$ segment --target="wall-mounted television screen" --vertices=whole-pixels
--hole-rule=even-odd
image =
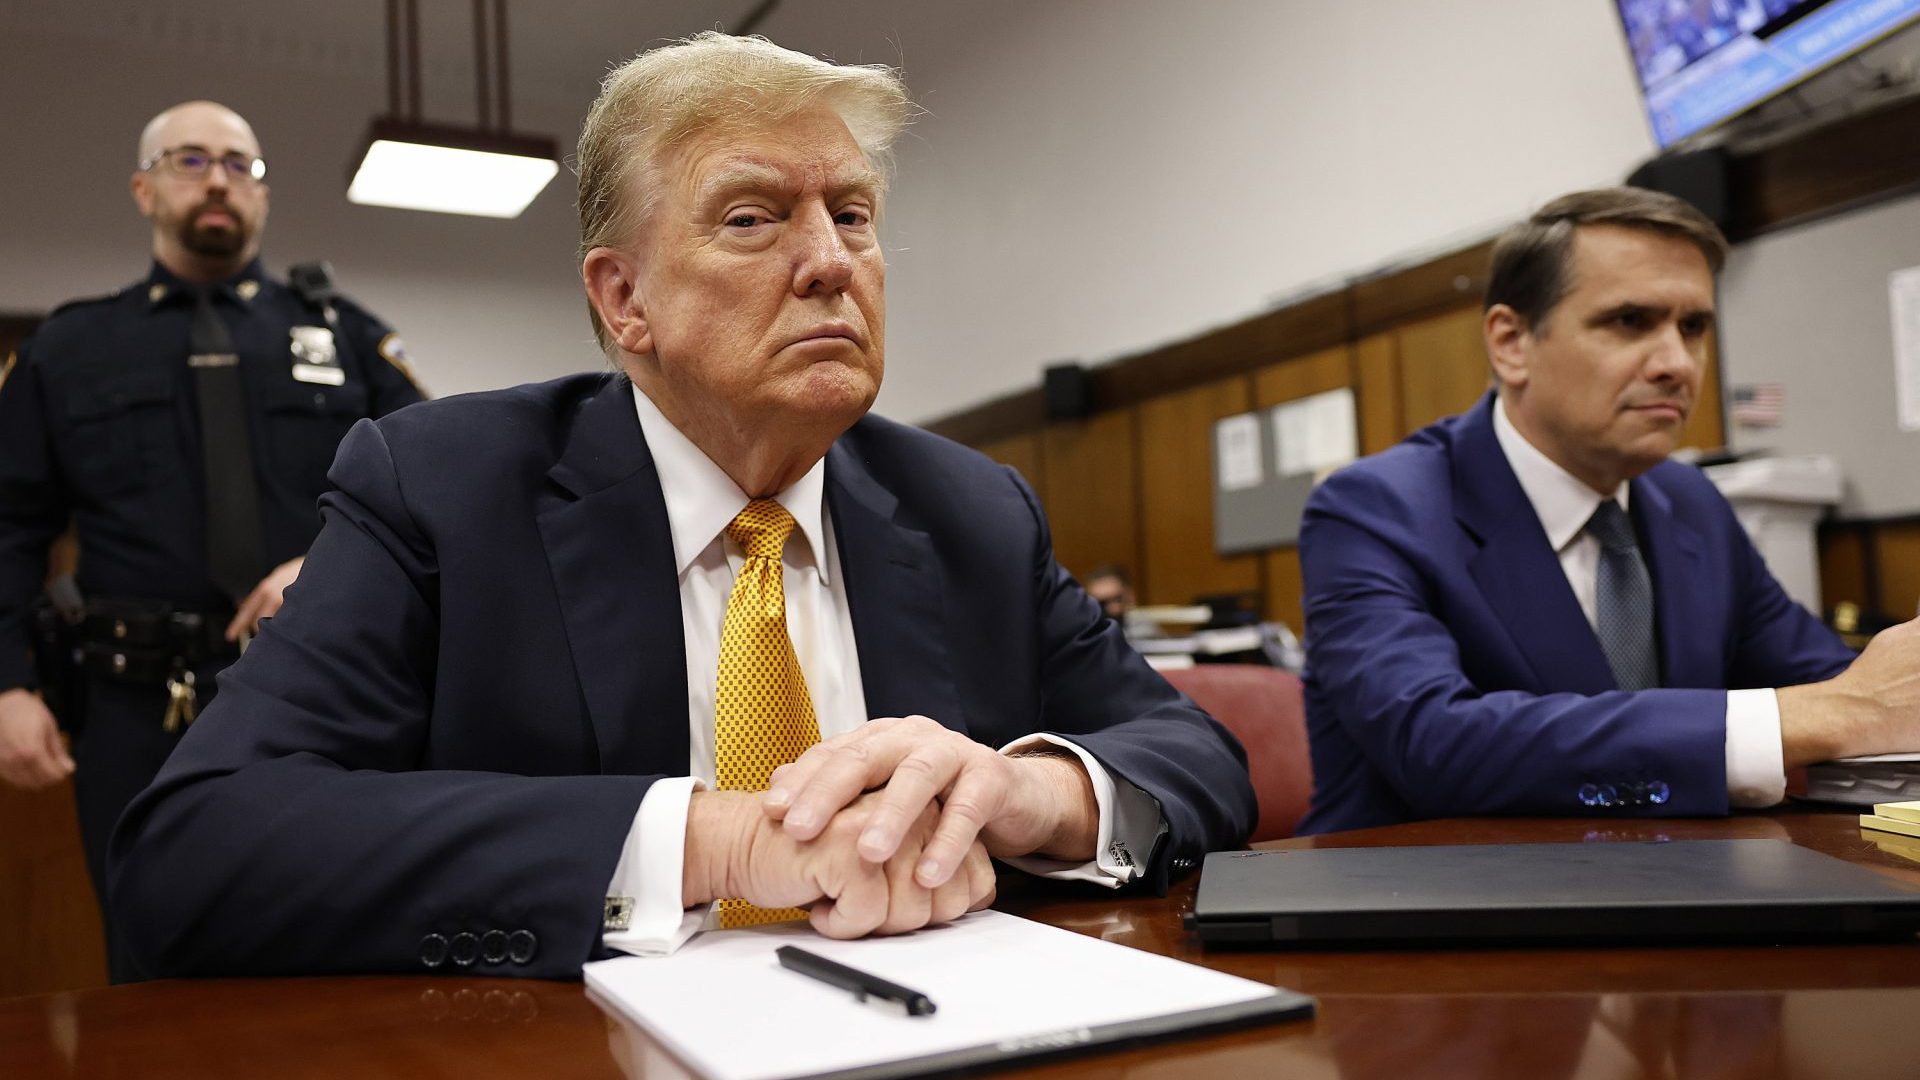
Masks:
[[[1920,0],[1616,0],[1657,143],[1663,148],[1740,113],[1920,17]]]

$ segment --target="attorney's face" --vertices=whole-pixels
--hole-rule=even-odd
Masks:
[[[1504,304],[1488,312],[1488,346],[1512,418],[1523,434],[1562,467],[1603,494],[1665,459],[1678,447],[1685,424],[1698,399],[1714,317],[1714,279],[1705,255],[1689,240],[1652,230],[1601,225],[1579,227],[1573,239],[1569,291],[1537,327],[1503,319]]]

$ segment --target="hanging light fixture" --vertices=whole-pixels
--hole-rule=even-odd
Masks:
[[[516,218],[558,172],[558,149],[553,139],[511,132],[508,85],[506,0],[492,0],[490,36],[487,0],[473,0],[478,125],[472,128],[424,123],[421,119],[418,0],[387,0],[389,115],[373,120],[348,190],[348,200],[358,204],[502,218]],[[401,113],[403,35],[408,109]]]

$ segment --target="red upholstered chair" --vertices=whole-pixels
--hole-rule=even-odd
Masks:
[[[1258,801],[1259,815],[1250,841],[1289,838],[1308,809],[1312,787],[1301,683],[1296,676],[1272,667],[1236,664],[1202,664],[1186,669],[1164,671],[1164,677],[1238,737],[1246,748],[1251,778]]]

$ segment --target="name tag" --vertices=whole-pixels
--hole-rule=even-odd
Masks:
[[[339,367],[295,363],[291,369],[293,378],[304,383],[340,386],[347,380],[344,370]]]

